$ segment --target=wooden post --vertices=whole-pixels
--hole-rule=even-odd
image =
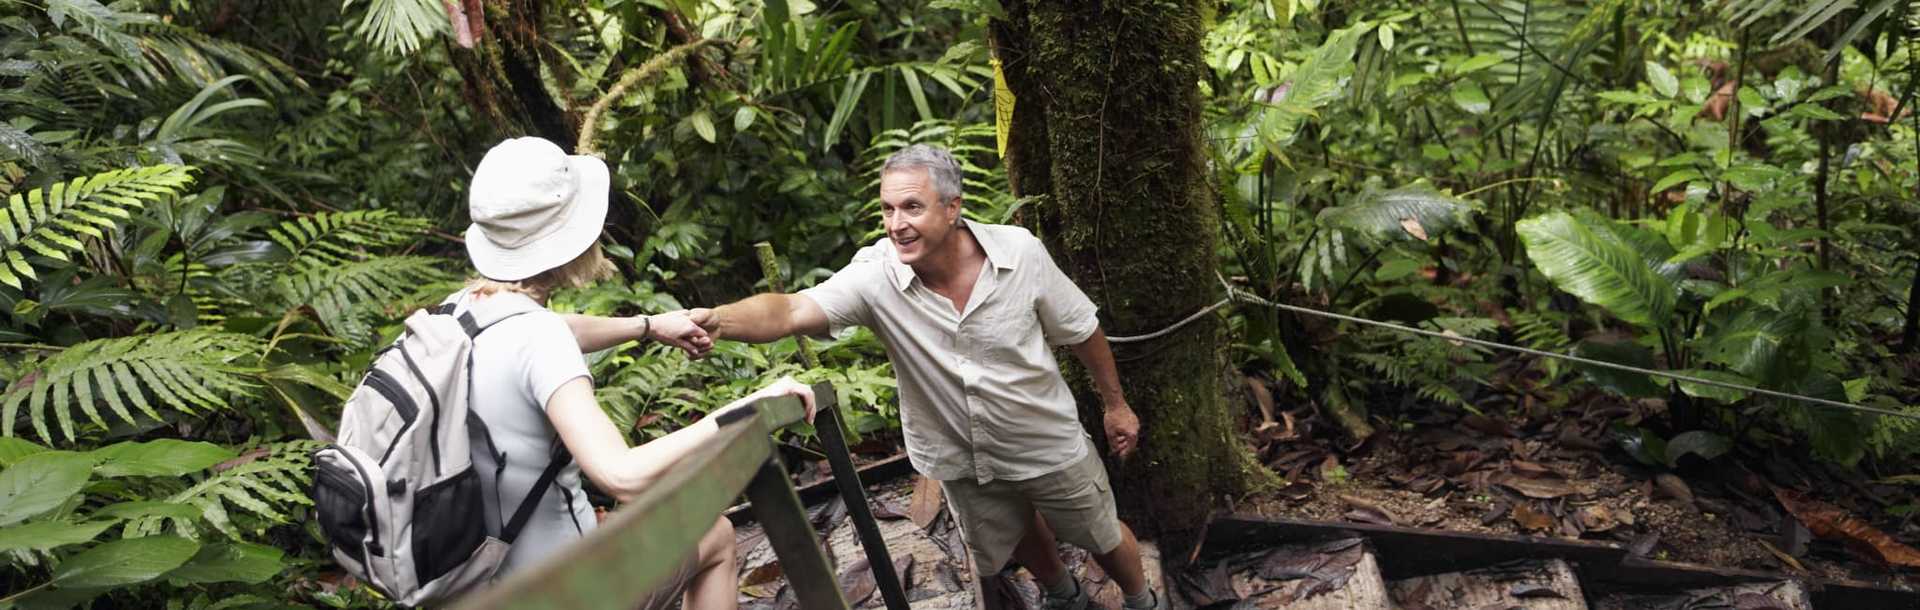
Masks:
[[[808,610],[831,609],[846,609],[848,605],[838,587],[836,576],[823,551],[805,511],[789,482],[787,471],[776,456],[769,456],[746,490],[757,519],[762,523],[767,538],[780,562],[782,569],[802,608]]]
[[[833,472],[835,482],[847,507],[870,564],[877,586],[889,610],[911,610],[899,577],[895,572],[891,557],[865,495],[863,486],[845,441],[838,405],[829,385],[821,384],[816,390],[817,404],[821,407],[816,414],[815,428],[819,435]],[[755,245],[770,290],[784,292],[784,284],[772,246],[769,242],[761,242]],[[807,338],[795,337],[804,363],[809,368],[818,368],[819,364]]]

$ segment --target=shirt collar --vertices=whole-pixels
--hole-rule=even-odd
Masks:
[[[1016,257],[1012,245],[1004,243],[992,226],[967,219],[962,219],[968,230],[980,245],[989,262],[997,269],[1016,269]],[[891,240],[882,238],[887,248],[887,259],[889,266],[893,268],[892,278],[898,290],[903,292],[908,289],[917,276],[911,267],[899,261],[898,254]]]

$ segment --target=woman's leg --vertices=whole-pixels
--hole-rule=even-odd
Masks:
[[[736,546],[734,530],[730,522],[723,515],[704,535],[698,545],[695,573],[687,586],[684,596],[684,610],[735,610],[738,606],[738,569],[736,563]]]

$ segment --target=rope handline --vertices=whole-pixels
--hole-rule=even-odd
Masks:
[[[1149,334],[1107,337],[1110,343],[1123,344],[1147,341],[1167,335],[1199,318],[1235,301],[1377,327],[1451,341],[1605,368],[1671,379],[1683,382],[1729,389],[1835,408],[1910,419],[1920,421],[1920,414],[1903,412],[1766,389],[1740,384],[1692,376],[1669,371],[1645,368],[1456,335],[1270,301],[1261,297],[1236,290],[1222,279],[1229,296],[1163,329]]]

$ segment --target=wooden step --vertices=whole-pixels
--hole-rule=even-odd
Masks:
[[[1591,607],[1595,610],[1616,610],[1718,608],[1745,610],[1813,610],[1812,598],[1804,585],[1796,581],[1774,581],[1736,584],[1729,586],[1691,589],[1676,593],[1645,594],[1629,593],[1615,593],[1596,598]]]
[[[1247,565],[1244,569],[1236,569],[1231,576],[1233,591],[1242,601],[1232,607],[1243,608],[1302,610],[1393,610],[1375,555],[1363,538],[1350,538],[1323,542],[1282,545]]]
[[[1395,580],[1389,586],[1393,600],[1401,610],[1437,610],[1485,608],[1539,610],[1587,610],[1587,605],[1575,572],[1566,561],[1558,559],[1541,560],[1515,560],[1469,570]]]

